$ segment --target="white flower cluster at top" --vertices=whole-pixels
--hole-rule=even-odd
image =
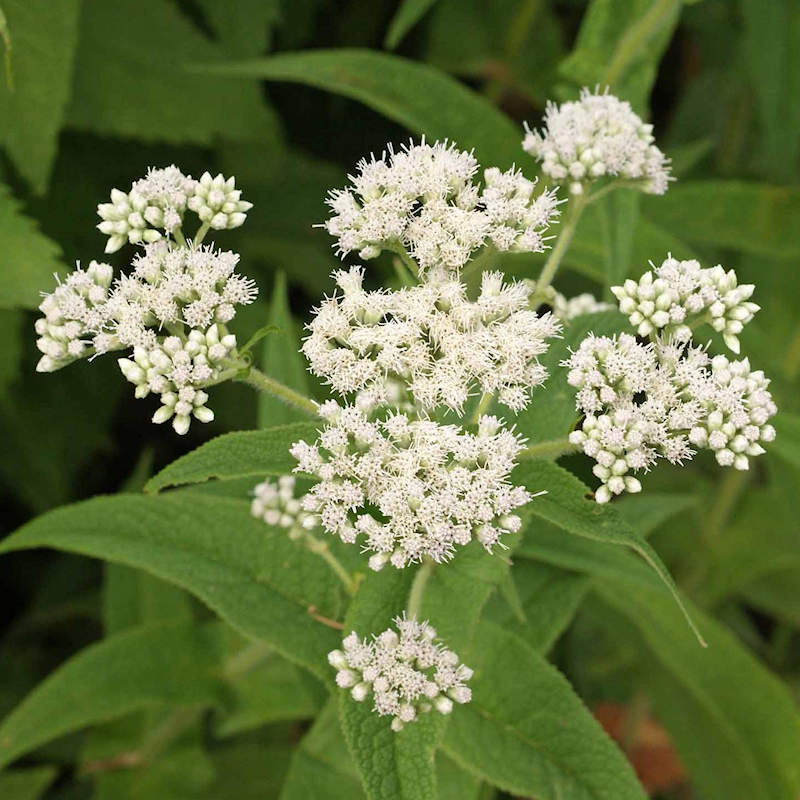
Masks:
[[[558,199],[550,190],[534,195],[535,183],[512,168],[505,172],[493,168],[484,170],[482,187],[473,181],[479,166],[473,155],[441,142],[430,145],[423,143],[407,146],[397,153],[390,146],[380,159],[362,160],[358,165],[356,175],[351,175],[352,187],[331,192],[327,202],[334,213],[323,226],[337,239],[337,249],[343,255],[356,250],[362,259],[374,258],[384,250],[408,252],[422,272],[434,271],[440,276],[463,267],[478,248],[487,243],[502,251],[542,252],[545,248],[544,231],[558,213]]]
[[[158,393],[162,402],[152,421],[160,423],[171,419],[177,433],[186,433],[192,417],[207,423],[213,418],[204,389],[218,382],[236,355],[236,338],[225,327],[234,317],[237,306],[251,303],[258,294],[254,282],[236,272],[239,255],[186,241],[181,234],[179,244],[172,236],[182,224],[182,215],[187,205],[215,227],[234,227],[242,222],[249,203],[240,200],[232,179],[212,178],[207,173],[196,182],[173,167],[149,170],[147,177],[134,183],[129,195],[113,190],[114,203],[100,206],[100,214],[108,221],[117,216],[107,251],[112,252],[128,240],[143,245],[143,251],[134,257],[130,272],[114,279],[112,266],[92,261],[86,270],[77,268],[39,304],[44,316],[36,321],[37,346],[43,354],[36,367],[39,372],[52,372],[80,358],[126,349],[132,350],[132,358],[118,359],[123,375],[136,386],[136,398]],[[222,225],[220,214],[232,214],[230,224]],[[122,217],[125,203],[135,210]],[[106,222],[99,227],[108,234]]]
[[[615,286],[610,289],[618,299],[620,310],[627,315],[641,337],[658,332],[682,342],[688,341],[691,337],[692,326],[707,320],[716,331],[721,332],[727,346],[735,353],[739,353],[738,335],[761,307],[749,300],[755,288],[753,284],[739,285],[734,270],[725,271],[720,265],[704,269],[696,260],[680,261],[669,256],[659,267],[645,273],[638,282],[629,279],[621,286]]]
[[[655,144],[651,125],[644,123],[632,109],[629,103],[607,93],[593,93],[583,88],[579,100],[557,105],[551,102],[547,105],[544,128],[541,132],[528,130],[523,142],[523,148],[542,162],[543,172],[558,184],[568,184],[571,194],[582,194],[589,183],[604,176],[611,176],[639,183],[643,191],[654,194],[666,193],[669,180],[669,162]]]
[[[501,272],[483,272],[480,293],[475,301],[468,300],[466,287],[455,278],[391,291],[364,291],[362,267],[333,273],[342,295],[326,299],[316,311],[303,347],[312,372],[325,380],[342,396],[360,391],[359,404],[363,407],[375,407],[405,400],[397,396],[398,387],[407,389],[411,401],[427,412],[441,405],[460,412],[475,388],[496,394],[498,401],[516,412],[527,406],[533,389],[544,382],[547,373],[537,358],[547,350],[547,339],[560,333],[560,323],[550,314],[539,315],[527,305],[531,288],[522,282],[504,283]]]
[[[268,479],[254,486],[254,495],[251,505],[251,515],[272,526],[276,526],[286,529],[290,538],[294,539],[299,538],[304,530],[310,530],[318,525],[318,518],[302,509],[300,499],[295,495],[296,481],[295,476],[283,475],[275,483]]]
[[[363,702],[372,693],[374,709],[379,715],[392,715],[391,730],[398,731],[424,713],[434,709],[442,714],[450,714],[454,702],[463,704],[471,700],[471,691],[466,684],[474,674],[470,668],[460,663],[456,653],[447,649],[436,637],[436,631],[426,622],[418,622],[415,617],[406,618],[404,614],[394,619],[397,631],[389,628],[370,640],[361,640],[354,631],[343,640],[343,650],[333,650],[328,655],[329,663],[337,670],[336,682],[339,687],[348,688],[356,701]]]
[[[650,335],[651,341],[643,344],[627,333],[613,338],[589,335],[563,364],[569,368],[567,381],[577,389],[576,406],[585,416],[580,428],[570,435],[570,441],[595,460],[594,474],[603,482],[595,496],[598,502],[607,502],[616,493],[641,491],[641,483],[632,473],[650,468],[660,457],[676,464],[694,457],[695,448],[713,450],[718,464],[742,470],[749,469],[749,458],[765,452],[760,443],[774,440],[775,430],[768,420],[777,412],[763,371],[751,369],[748,359],[733,361],[722,355],[710,357],[704,349],[693,345],[683,327],[685,316],[672,310],[683,309],[696,313],[709,307],[711,324],[720,319],[739,321],[752,316],[753,310],[742,298],[752,294],[752,286],[738,287],[735,274],[718,268],[702,271],[695,262],[676,262],[667,258],[664,277],[645,279],[618,293],[622,310],[631,314],[642,335]],[[696,283],[697,274],[709,276],[705,283]],[[658,308],[658,297],[670,298]],[[746,314],[741,316],[735,310],[744,307]],[[679,278],[690,275],[684,285]]]
[[[184,214],[187,208],[195,212],[203,223],[216,230],[231,229],[242,225],[252,204],[240,199],[241,193],[235,187],[235,178],[226,179],[220,174],[214,178],[206,171],[199,181],[184,175],[175,165],[159,169],[151,168],[145,177],[134,182],[128,193],[112,188],[110,203],[99,204],[97,211],[102,221],[96,227],[109,238],[106,247],[106,253],[116,252],[127,242],[134,244],[151,243],[161,239],[164,233],[173,234],[182,227]]]
[[[466,545],[475,537],[489,552],[505,533],[520,530],[521,519],[511,512],[531,499],[526,489],[509,485],[508,478],[524,440],[503,426],[499,419],[489,416],[481,417],[475,435],[456,425],[443,425],[432,420],[412,419],[401,413],[389,413],[384,420],[371,421],[365,412],[354,406],[341,407],[333,400],[320,406],[320,415],[328,422],[314,445],[299,440],[290,451],[298,462],[297,469],[320,479],[302,499],[302,508],[319,516],[323,528],[351,544],[361,535],[363,549],[372,553],[368,566],[380,571],[387,562],[400,569],[427,556],[438,563],[451,559],[457,547]]]

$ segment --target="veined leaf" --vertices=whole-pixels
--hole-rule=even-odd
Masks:
[[[337,49],[283,53],[267,58],[219,65],[196,67],[203,72],[223,76],[303,83],[352,98],[361,102],[419,134],[424,134],[430,139],[451,139],[462,149],[474,149],[485,166],[496,165],[506,169],[514,163],[530,161],[521,148],[522,133],[509,119],[486,100],[447,75],[424,64],[385,53],[358,49]]]
[[[273,529],[249,515],[246,502],[186,492],[157,498],[126,495],[99,497],[41,515],[0,543],[0,553],[45,546],[79,553],[143,569],[196,595],[246,637],[267,641],[278,652],[328,681],[331,676],[324,656],[341,638],[308,612],[311,605],[324,617],[336,617],[345,599],[336,579],[321,559],[290,541],[283,530]]]
[[[70,93],[74,57],[78,36],[78,24],[81,0],[62,0],[55,4],[42,0],[2,0],[8,35],[13,43],[13,49],[7,61],[12,69],[13,80],[3,75],[0,81],[0,142],[21,173],[39,194],[45,190],[57,150],[57,139]],[[7,226],[0,221],[0,231],[6,232]]]
[[[41,301],[41,292],[55,289],[54,273],[62,271],[65,265],[60,261],[61,251],[59,246],[39,231],[37,223],[21,213],[19,204],[6,186],[0,183],[0,248],[4,255],[3,279],[0,285],[0,308],[36,308]]]
[[[388,28],[384,42],[384,48],[395,49],[411,28],[415,26],[418,22],[433,5],[437,0],[402,0],[401,4],[395,13]]]
[[[612,507],[600,505],[586,498],[588,488],[576,477],[566,470],[551,462],[535,459],[518,465],[513,476],[532,491],[546,490],[546,494],[533,499],[529,505],[530,513],[551,523],[564,531],[590,540],[623,546],[637,553],[655,572],[670,592],[700,642],[704,644],[703,639],[688,613],[672,578],[655,550],[630,527],[623,520]]]
[[[213,672],[221,657],[218,625],[197,626],[193,624],[173,623],[140,627],[108,638],[86,648],[61,666],[32,691],[0,724],[0,765],[8,764],[21,755],[61,735],[156,703],[187,705],[211,705],[218,700],[219,683]]]
[[[226,480],[237,478],[252,477],[257,481],[268,475],[283,475],[291,472],[296,463],[289,453],[290,446],[301,438],[310,441],[316,440],[319,423],[308,422],[285,425],[260,431],[236,432],[222,435],[177,459],[148,481],[144,489],[149,492],[156,492],[166,487],[198,483],[214,478]]]
[[[443,745],[445,752],[464,768],[512,794],[545,798],[603,798],[607,800],[644,799],[645,795],[624,755],[616,748],[561,674],[523,641],[490,622],[484,622],[479,627],[471,657],[476,673],[471,682],[473,693],[472,701],[455,712],[446,732]]]

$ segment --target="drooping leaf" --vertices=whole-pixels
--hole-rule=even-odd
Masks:
[[[402,0],[401,4],[395,13],[391,21],[384,40],[384,48],[395,49],[411,28],[413,28],[417,23],[433,5],[437,0]]]
[[[34,520],[0,543],[0,553],[43,546],[58,548],[144,569],[195,594],[235,628],[248,637],[268,642],[281,654],[327,680],[331,677],[324,656],[339,640],[332,629],[317,621],[308,610],[310,606],[328,619],[340,613],[344,600],[340,585],[321,559],[290,541],[283,530],[272,529],[249,515],[246,502],[188,492],[161,497],[120,496],[101,497],[52,511]]]
[[[280,475],[290,473],[297,463],[288,452],[291,444],[301,439],[312,441],[316,439],[317,424],[312,422],[285,425],[260,431],[236,432],[222,435],[179,458],[154,476],[146,485],[145,491],[156,492],[166,487],[198,483],[214,478],[227,480],[246,477],[261,479],[267,475]]]
[[[201,76],[188,70],[188,64],[217,62],[226,56],[224,48],[211,42],[183,16],[175,5],[163,0],[151,0],[145,15],[136,0],[107,3],[102,0],[84,0],[72,101],[68,111],[68,121],[74,127],[99,133],[157,141],[182,142],[209,145],[219,136],[235,140],[277,139],[278,134],[276,121],[263,100],[255,82],[244,82],[233,88],[230,83],[208,75]]]
[[[62,0],[55,4],[42,0],[4,0],[3,7],[8,37],[14,44],[8,58],[12,72],[7,81],[5,74],[0,82],[0,142],[20,172],[39,194],[45,190],[56,154],[58,136],[69,97],[77,39],[81,0]],[[5,231],[7,226],[0,221],[0,231]]]
[[[522,150],[520,132],[512,122],[483,98],[443,73],[426,65],[389,54],[357,49],[338,49],[284,53],[266,58],[210,67],[202,71],[222,76],[303,83],[355,99],[431,140],[450,139],[463,149],[473,149],[485,166],[496,165],[505,168],[529,159]]]
[[[3,280],[0,284],[0,308],[36,308],[41,301],[41,293],[51,291],[55,288],[54,273],[64,271],[64,264],[60,261],[61,251],[59,246],[40,232],[36,223],[20,211],[20,205],[6,186],[0,183],[0,249],[3,253]]]
[[[305,360],[299,351],[299,338],[296,324],[289,309],[286,276],[280,271],[276,276],[272,295],[269,318],[269,323],[277,327],[278,332],[265,341],[262,347],[262,371],[286,385],[304,395],[308,396],[308,383]],[[307,420],[307,416],[266,393],[259,395],[258,413],[259,427],[264,428]]]
[[[0,764],[4,765],[44,743],[71,731],[157,703],[185,705],[212,704],[219,700],[219,684],[213,672],[221,657],[218,625],[202,626],[180,622],[140,627],[108,638],[83,650],[52,673],[23,700],[0,724]]]
[[[702,637],[687,612],[674,581],[655,550],[628,525],[612,507],[600,505],[586,498],[588,489],[579,479],[566,470],[551,462],[537,459],[521,463],[515,471],[514,477],[532,491],[546,490],[546,494],[533,499],[529,505],[530,513],[547,521],[567,533],[595,541],[626,547],[639,555],[655,572],[672,595],[701,644]]]
[[[473,701],[454,712],[443,741],[444,751],[464,768],[512,794],[547,798],[568,797],[572,798],[643,799],[645,795],[624,755],[616,748],[561,674],[523,641],[489,621],[479,626],[471,657],[476,673],[471,682]]]

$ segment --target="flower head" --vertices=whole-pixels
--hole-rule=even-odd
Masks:
[[[233,229],[242,225],[246,219],[246,212],[252,208],[252,203],[241,200],[241,192],[235,188],[235,177],[226,179],[220,174],[212,178],[209,172],[205,172],[195,184],[194,192],[187,202],[188,207],[197,214],[201,220],[215,230]]]
[[[473,181],[479,165],[473,155],[442,141],[429,146],[423,140],[419,145],[410,144],[396,153],[390,145],[380,160],[360,161],[349,188],[331,191],[328,201],[333,213],[324,226],[337,240],[338,251],[343,254],[356,250],[362,259],[374,258],[383,250],[404,250],[415,259],[423,272],[439,276],[460,270],[478,248],[490,241],[499,250],[540,252],[545,248],[543,234],[559,210],[554,192],[534,193],[535,184],[513,168],[504,173],[496,169],[486,169],[483,187]]]
[[[627,102],[607,93],[593,93],[583,88],[579,100],[559,105],[548,103],[542,132],[527,129],[522,148],[542,162],[542,170],[555,182],[568,184],[572,193],[581,194],[590,182],[607,175],[639,182],[643,191],[654,194],[663,194],[667,189],[669,178],[669,162],[653,142],[652,126],[643,122]]]
[[[262,520],[269,525],[286,529],[290,538],[294,539],[299,538],[303,530],[309,530],[318,524],[318,518],[302,509],[302,497],[297,497],[295,493],[296,480],[294,476],[284,475],[274,482],[267,479],[255,486],[253,499],[251,503],[251,516]]]
[[[314,444],[298,441],[290,451],[299,463],[294,471],[306,472],[320,479],[302,500],[304,510],[318,515],[323,528],[350,544],[361,538],[363,549],[372,553],[369,566],[378,571],[388,562],[400,569],[427,556],[439,563],[451,559],[457,548],[477,539],[489,552],[505,533],[519,530],[521,520],[512,511],[530,500],[529,492],[507,481],[524,441],[492,416],[481,417],[477,433],[469,433],[455,425],[444,425],[428,420],[414,420],[402,413],[390,413],[383,419],[373,420],[356,406],[341,407],[331,400],[319,408],[327,423]]]
[[[474,673],[470,668],[460,663],[457,654],[447,649],[436,636],[436,631],[426,622],[418,622],[415,617],[406,618],[405,614],[394,619],[396,629],[388,628],[371,640],[359,638],[354,631],[343,640],[343,649],[331,651],[328,655],[328,662],[337,670],[336,682],[339,687],[349,689],[353,698],[360,703],[372,694],[373,710],[380,715],[392,717],[391,729],[398,731],[424,713],[434,709],[443,715],[451,713],[454,702],[462,704],[471,701],[471,689],[466,685]]]

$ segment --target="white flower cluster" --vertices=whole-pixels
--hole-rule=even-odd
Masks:
[[[749,457],[765,452],[758,442],[774,440],[775,430],[767,421],[778,411],[768,390],[769,382],[761,371],[751,371],[748,360],[730,361],[724,356],[709,357],[703,348],[659,340],[643,345],[627,333],[614,338],[589,336],[563,364],[569,368],[567,381],[577,389],[577,407],[585,416],[581,428],[570,435],[570,441],[597,462],[593,470],[602,483],[594,496],[600,504],[625,491],[639,492],[642,484],[630,473],[649,469],[660,457],[677,464],[693,457],[696,448],[713,450],[719,464],[742,470],[749,468]]]
[[[318,525],[317,517],[303,510],[301,506],[301,498],[296,497],[295,492],[296,479],[290,475],[283,475],[275,482],[267,479],[255,486],[253,499],[251,503],[251,516],[262,520],[269,525],[287,529],[289,537],[293,539],[299,538],[304,530],[310,530]]]
[[[524,488],[511,486],[507,480],[525,440],[503,427],[501,421],[491,416],[480,417],[477,434],[472,434],[455,425],[443,425],[430,420],[412,420],[404,414],[391,413],[383,420],[371,421],[361,409],[329,401],[320,406],[320,415],[328,422],[313,446],[301,440],[292,446],[291,452],[298,462],[296,469],[320,478],[301,502],[304,510],[319,515],[323,529],[352,544],[361,535],[363,549],[373,553],[369,560],[370,569],[381,570],[387,562],[400,569],[427,556],[439,563],[451,559],[457,547],[466,545],[475,537],[489,552],[506,532],[519,531],[521,520],[512,510],[528,502],[530,495]]]
[[[566,323],[582,315],[611,310],[615,308],[612,304],[597,300],[591,293],[585,293],[569,298],[558,292],[553,292],[551,304],[554,316]]]
[[[36,321],[37,344],[43,355],[36,367],[39,372],[52,372],[79,358],[132,348],[131,357],[117,360],[125,377],[136,386],[135,395],[140,398],[152,393],[160,395],[161,405],[152,419],[156,424],[172,419],[174,429],[180,434],[187,432],[192,417],[206,423],[214,418],[204,389],[229,376],[236,365],[245,366],[238,358],[235,336],[226,330],[238,307],[253,302],[257,293],[254,282],[235,271],[240,256],[198,243],[207,227],[228,228],[241,225],[251,204],[241,201],[233,178],[212,177],[207,173],[197,182],[173,166],[163,169],[150,169],[145,178],[134,182],[128,194],[113,189],[111,204],[100,204],[101,231],[110,236],[106,252],[118,250],[126,240],[144,247],[133,259],[130,272],[113,279],[113,267],[92,261],[87,270],[76,269],[39,304],[44,316]],[[196,210],[203,223],[195,240],[187,243],[180,229],[186,207]]]
[[[691,338],[691,324],[707,320],[715,330],[721,333],[726,344],[734,353],[739,353],[738,335],[761,307],[749,300],[755,288],[753,284],[739,284],[734,270],[726,271],[720,265],[703,269],[696,260],[680,261],[669,255],[661,265],[646,273],[637,282],[629,279],[621,286],[610,287],[619,302],[620,310],[627,315],[641,337],[657,333],[685,342]]]
[[[547,373],[537,358],[547,350],[547,339],[558,334],[561,325],[551,313],[540,316],[528,307],[529,286],[521,282],[504,283],[501,272],[484,272],[480,292],[475,302],[468,299],[465,285],[454,279],[392,291],[365,291],[362,286],[363,268],[353,267],[333,274],[343,294],[326,299],[316,311],[303,346],[312,373],[324,379],[342,396],[360,391],[359,404],[367,408],[398,402],[397,386],[405,386],[418,407],[428,412],[440,405],[460,412],[477,385],[484,392],[496,393],[498,401],[516,412],[528,405],[531,391],[546,380]]]
[[[105,322],[105,310],[114,269],[109,265],[92,261],[86,271],[76,268],[62,284],[56,275],[58,285],[52,294],[46,294],[39,308],[45,316],[36,320],[35,330],[38,335],[37,347],[43,354],[36,366],[38,372],[52,372],[80,358],[93,354],[94,350],[92,331],[100,331]]]
[[[404,250],[414,258],[423,272],[433,271],[439,276],[462,268],[478,248],[489,242],[499,250],[538,252],[545,250],[544,232],[559,211],[555,192],[546,191],[534,196],[535,183],[513,169],[503,172],[495,168],[484,170],[482,188],[473,181],[479,165],[473,155],[441,142],[430,145],[422,144],[408,146],[395,153],[390,146],[381,159],[359,162],[356,175],[351,175],[352,187],[331,192],[327,201],[334,214],[323,226],[337,239],[337,249],[342,255],[356,250],[363,259],[375,258],[383,250]]]
[[[221,174],[214,178],[207,172],[197,181],[184,174],[174,165],[164,168],[150,168],[145,178],[134,181],[128,193],[112,188],[110,203],[99,204],[97,211],[102,221],[96,227],[109,238],[105,250],[109,253],[117,252],[127,241],[133,244],[152,243],[162,238],[163,233],[172,234],[182,227],[186,207],[196,212],[202,221],[215,229],[235,228],[242,225],[252,204],[241,200],[233,178],[225,180]]]
[[[395,618],[396,631],[391,627],[369,640],[361,640],[354,631],[343,640],[343,650],[333,650],[328,655],[329,663],[337,670],[336,683],[340,688],[348,688],[356,701],[363,702],[372,692],[374,712],[392,716],[391,729],[398,731],[424,713],[434,709],[444,715],[451,713],[454,702],[462,704],[471,701],[471,691],[467,684],[474,672],[459,661],[458,654],[447,649],[436,637],[436,631],[426,622],[418,622],[415,617],[408,618],[404,615]]]
[[[651,125],[644,123],[634,112],[629,103],[607,93],[593,93],[583,88],[579,100],[558,105],[551,102],[547,105],[544,128],[541,132],[528,130],[523,141],[523,148],[542,162],[542,170],[555,182],[568,184],[572,194],[582,194],[590,182],[607,175],[641,183],[642,191],[654,194],[666,193],[669,180],[669,162],[655,144]]]

